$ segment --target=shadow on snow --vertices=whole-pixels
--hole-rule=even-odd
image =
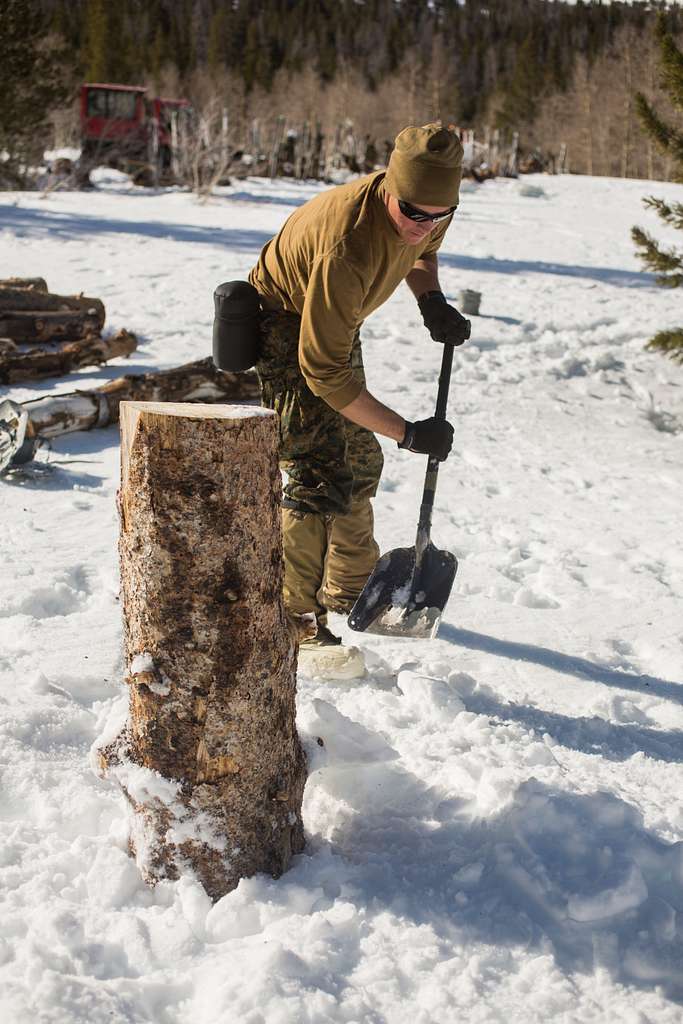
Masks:
[[[560,790],[531,779],[518,787],[505,807],[491,818],[475,819],[463,801],[449,798],[402,768],[399,762],[360,764],[356,762],[328,766],[309,777],[309,797],[321,786],[337,804],[336,826],[329,838],[332,851],[348,859],[344,871],[348,890],[359,911],[376,913],[384,907],[417,925],[431,925],[437,936],[465,949],[480,941],[496,948],[490,958],[499,970],[505,956],[513,969],[515,950],[551,953],[562,971],[589,973],[602,967],[617,981],[646,989],[659,985],[668,997],[683,1003],[683,875],[683,843],[669,844],[644,827],[639,811],[606,792],[587,795]],[[306,873],[315,872],[316,859],[299,858],[298,869]]]
[[[65,238],[96,234],[130,234],[158,239],[223,246],[239,251],[257,252],[273,237],[271,232],[170,223],[165,222],[133,221],[30,209],[12,206],[3,206],[1,214],[1,223],[19,235],[30,235],[48,230],[55,236]],[[655,283],[654,275],[641,272],[536,261],[482,258],[439,252],[440,265],[457,269],[506,274],[540,273],[565,277],[589,278],[618,287],[652,287]],[[271,202],[268,197],[253,196],[249,193],[241,193],[233,197],[238,204],[252,201],[257,205]],[[278,197],[274,205],[302,206],[303,199]]]
[[[4,228],[9,228],[19,237],[43,234],[48,230],[53,237],[67,239],[98,234],[127,234],[177,242],[200,243],[225,247],[238,251],[259,252],[273,234],[269,232],[218,227],[205,227],[189,224],[127,220],[35,210],[9,206],[2,208],[0,222]]]
[[[676,730],[667,731],[629,723],[614,723],[597,716],[576,718],[513,702],[501,703],[493,695],[480,688],[467,699],[467,710],[503,722],[514,722],[540,735],[547,734],[561,745],[589,755],[598,755],[615,762],[623,761],[640,752],[653,759],[671,763],[683,763],[683,732]]]
[[[655,276],[644,272],[628,271],[615,268],[605,268],[536,261],[496,259],[492,257],[482,258],[439,252],[439,264],[461,270],[507,274],[518,274],[535,273],[566,277],[586,278],[595,280],[618,287],[655,287]]]
[[[569,655],[536,645],[498,639],[492,636],[458,628],[443,622],[439,631],[439,638],[456,645],[498,656],[541,665],[557,672],[601,683],[607,686],[635,691],[683,704],[683,684],[647,675],[638,675],[600,665],[580,657]]]

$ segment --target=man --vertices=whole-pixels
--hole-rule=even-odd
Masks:
[[[453,426],[432,416],[413,424],[375,398],[365,387],[359,332],[363,320],[387,299],[404,278],[417,299],[425,323],[434,341],[460,344],[467,338],[467,322],[445,299],[439,287],[436,254],[458,203],[463,151],[457,134],[437,124],[405,128],[398,136],[387,169],[322,193],[299,208],[265,247],[249,279],[261,295],[263,347],[257,366],[263,404],[279,413],[281,433],[281,464],[288,476],[283,498],[284,600],[291,614],[316,613],[318,633],[301,647],[331,647],[342,643],[327,627],[327,610],[348,613],[380,555],[373,534],[372,498],[376,492],[384,459],[375,433],[395,440],[401,448],[446,459],[452,444]]]

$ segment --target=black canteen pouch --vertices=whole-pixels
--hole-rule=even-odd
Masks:
[[[260,327],[260,318],[261,314],[260,297],[256,289],[247,281],[233,281],[220,284],[214,292],[215,315],[213,329],[213,361],[218,369],[228,371],[237,372],[252,368],[258,360],[261,342]]]

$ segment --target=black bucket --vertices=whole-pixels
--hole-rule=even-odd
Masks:
[[[255,288],[247,281],[233,281],[220,284],[214,292],[215,316],[213,328],[213,359],[217,368],[228,371],[239,372],[254,366],[258,359],[260,347],[260,297]]]

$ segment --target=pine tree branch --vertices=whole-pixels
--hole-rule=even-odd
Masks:
[[[679,365],[683,366],[683,327],[669,331],[658,332],[645,346],[647,350],[660,352],[666,355]]]
[[[645,207],[654,209],[663,221],[679,230],[683,230],[683,203],[674,203],[670,205],[661,199],[651,196],[644,198],[643,203]]]
[[[674,105],[683,110],[683,55],[676,45],[673,36],[667,32],[660,38],[662,85],[670,96]]]
[[[657,115],[654,109],[642,93],[637,93],[635,97],[635,110],[645,132],[665,151],[669,151],[674,130]]]
[[[674,249],[666,250],[660,248],[656,240],[641,228],[633,226],[631,234],[637,249],[637,256],[648,268],[657,274],[657,283],[664,287],[675,288],[683,284],[683,254]]]

